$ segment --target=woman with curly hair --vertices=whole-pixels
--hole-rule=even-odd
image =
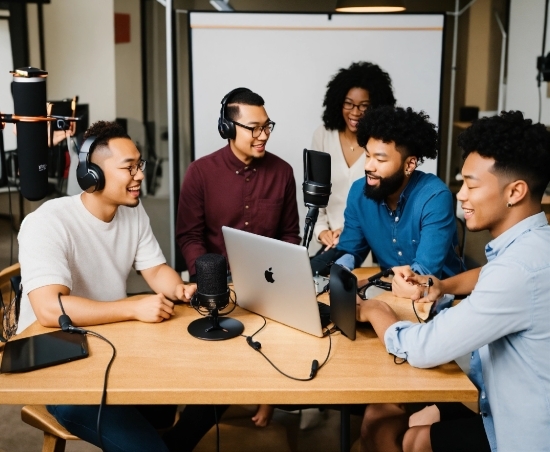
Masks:
[[[396,101],[393,94],[390,76],[377,65],[369,62],[355,62],[348,67],[340,69],[328,84],[324,101],[323,124],[314,132],[311,149],[329,153],[331,157],[331,173],[332,191],[327,208],[320,209],[314,232],[315,237],[323,246],[323,255],[311,262],[313,273],[328,274],[328,263],[333,260],[334,248],[342,231],[344,220],[344,212],[347,196],[352,183],[363,176],[365,159],[364,149],[357,144],[357,123],[368,108],[386,105],[394,106]]]

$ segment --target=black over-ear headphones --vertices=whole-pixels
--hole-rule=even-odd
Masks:
[[[105,185],[105,178],[102,169],[97,165],[90,161],[92,149],[93,146],[97,137],[91,136],[85,140],[80,149],[78,156],[79,160],[77,170],[77,180],[81,189],[89,193],[92,193],[103,189]]]
[[[231,98],[236,94],[243,92],[252,92],[250,89],[241,87],[242,88],[237,88],[231,91],[225,95],[221,102],[220,116],[218,120],[218,129],[220,136],[224,139],[234,139],[236,136],[236,131],[234,123],[225,117],[226,111],[226,107]]]

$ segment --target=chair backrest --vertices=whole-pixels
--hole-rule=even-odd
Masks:
[[[18,318],[19,310],[18,304],[12,306],[14,312],[10,313],[9,322],[4,322],[4,306],[10,306],[11,302],[16,294],[12,286],[11,279],[20,275],[20,264],[16,263],[0,271],[0,291],[2,298],[2,302],[0,305],[0,318],[2,321],[0,324],[0,334],[4,337],[9,336],[8,331],[4,331],[6,324],[13,325],[13,319]]]

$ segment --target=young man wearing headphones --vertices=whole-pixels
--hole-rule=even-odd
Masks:
[[[59,318],[62,313],[61,304],[76,326],[82,327],[128,320],[135,320],[154,323],[169,319],[174,313],[172,300],[189,301],[196,287],[184,285],[179,275],[168,266],[150,227],[149,219],[139,200],[140,188],[144,175],[145,162],[131,139],[118,124],[107,122],[96,122],[85,132],[85,141],[80,151],[77,179],[84,192],[78,195],[49,200],[24,219],[18,236],[23,292],[18,332],[37,320],[46,327],[60,327]],[[108,405],[103,408],[101,431],[105,450],[144,451],[163,451],[168,450],[153,426],[169,426],[173,422],[176,407],[118,406]],[[65,428],[85,441],[98,445],[96,425],[98,406],[78,406],[56,405],[47,408]],[[126,292],[126,280],[132,267],[139,271],[155,293],[138,300],[128,300]]]
[[[176,239],[187,265],[192,280],[196,276],[195,262],[198,257],[207,253],[227,254],[221,227],[227,226],[295,244],[300,244],[296,188],[292,167],[288,163],[266,150],[266,144],[276,124],[267,115],[262,97],[246,88],[238,88],[231,91],[222,99],[218,128],[219,135],[227,141],[227,145],[216,151],[191,163],[185,175],[180,194],[176,227]],[[190,451],[227,408],[227,405],[217,407],[196,405],[187,407],[181,414],[179,423],[164,437],[171,451]],[[257,426],[265,426],[270,422],[272,408],[263,404],[252,419]]]
[[[275,124],[267,115],[262,97],[246,88],[237,88],[223,97],[218,127],[221,137],[228,140],[227,145],[216,151],[191,163],[186,173],[180,193],[176,231],[176,239],[187,264],[191,276],[195,275],[195,259],[206,253],[218,253],[227,257],[221,226],[227,226],[296,244],[300,244],[298,212],[296,198],[296,186],[291,166],[280,158],[266,151],[266,145]]]

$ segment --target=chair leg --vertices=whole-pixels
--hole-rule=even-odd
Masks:
[[[43,445],[42,452],[65,452],[66,440],[59,437],[46,432],[44,432],[44,440]]]

